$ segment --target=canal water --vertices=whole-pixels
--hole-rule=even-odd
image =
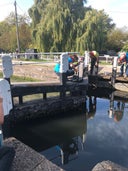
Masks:
[[[99,162],[106,160],[109,160],[123,166],[128,167],[128,103],[123,101],[115,100],[113,94],[109,95],[110,99],[103,97],[87,96],[85,104],[85,110],[79,110],[75,112],[67,112],[65,116],[50,118],[46,120],[42,119],[31,121],[25,123],[15,124],[11,126],[10,135],[15,137],[33,148],[39,152],[51,161],[67,171],[91,171],[94,166]]]

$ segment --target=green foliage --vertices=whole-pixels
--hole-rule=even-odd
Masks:
[[[0,48],[4,50],[6,52],[15,52],[15,51],[17,48],[17,41],[16,32],[15,17],[14,13],[10,13],[10,15],[2,22],[0,22]],[[18,26],[19,33],[20,47],[21,51],[25,51],[25,49],[29,47],[29,43],[30,44],[32,40],[31,39],[31,30],[29,24],[30,23],[26,23],[28,20],[29,19],[25,16],[20,16],[18,17],[19,19],[19,28]]]
[[[106,47],[110,50],[114,49],[116,52],[120,51],[123,47],[123,49],[127,49],[128,37],[128,31],[124,29],[114,28],[116,29],[114,29],[110,32],[108,32],[107,45]]]
[[[17,82],[34,82],[39,81],[41,80],[31,78],[29,77],[17,76],[13,75],[10,79],[12,80],[10,81]]]
[[[104,12],[103,10],[99,11],[98,11],[94,9],[87,11],[83,20],[81,20],[79,29],[78,33],[77,44],[77,51],[83,52],[83,50],[95,50],[99,51],[103,50],[105,46],[105,42],[107,38],[107,32],[113,27],[110,23],[110,19],[108,17]]]
[[[69,1],[57,0],[45,1],[41,0],[43,1],[35,1],[35,2],[34,6],[30,9],[29,8],[29,13],[32,18],[33,33],[34,39],[36,44],[38,44],[38,48],[39,50],[44,52],[53,51],[55,52],[60,51],[74,51],[76,48],[76,41],[77,31],[78,19],[81,19],[84,15],[85,12],[82,0]],[[34,13],[35,9],[35,7],[38,12],[38,15],[36,12],[36,16]],[[38,20],[35,21],[35,17],[36,18],[40,19],[40,21]],[[41,10],[41,7],[43,7],[43,10]]]
[[[46,1],[42,0],[38,1],[36,0],[33,6],[29,9],[29,13],[32,19],[33,32],[33,36],[34,42],[37,46],[40,52],[41,51],[46,52],[69,51],[78,51],[82,53],[86,50],[90,50],[95,49],[99,51],[103,50],[105,46],[105,42],[107,37],[107,32],[110,31],[113,26],[114,25],[110,24],[112,20],[103,12],[105,11],[99,11],[89,8],[84,7],[84,3],[86,3],[86,0],[85,1],[81,0],[73,0],[75,1],[69,0],[64,0],[66,1],[60,0],[54,0]]]
[[[99,11],[91,8],[91,7],[87,8],[83,5],[86,3],[86,0],[35,0],[33,5],[28,11],[32,21],[30,24],[30,18],[26,16],[18,16],[19,36],[21,53],[25,51],[25,49],[32,48],[38,49],[38,51],[43,52],[54,52],[73,51],[77,51],[83,54],[85,50],[92,50],[103,51],[108,49],[118,51],[119,49],[126,48],[125,44],[126,44],[128,38],[128,34],[126,30],[116,30],[115,26],[112,22],[111,18],[102,10]],[[8,52],[14,52],[17,47],[16,29],[15,22],[15,17],[14,13],[10,13],[10,14],[4,21],[0,23],[0,48]]]
[[[128,43],[126,43],[122,48],[121,50],[127,52],[128,52]]]
[[[14,76],[10,76],[12,77],[10,78],[12,82],[30,82],[28,81],[33,82],[39,81],[41,80],[31,78],[29,77],[18,76],[12,75]],[[3,78],[3,74],[4,73],[0,72],[0,78]]]

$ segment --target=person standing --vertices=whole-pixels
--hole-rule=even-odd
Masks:
[[[126,52],[126,64],[125,73],[125,77],[128,77],[128,52]]]
[[[118,63],[120,66],[120,76],[119,74],[120,77],[124,76],[124,74],[126,71],[125,66],[126,68],[126,53],[124,52],[119,52],[118,55]]]
[[[78,72],[78,69],[79,63],[77,55],[73,54],[75,55],[69,56],[68,60],[69,62],[69,69],[74,70],[75,74],[79,73]]]
[[[99,55],[97,51],[90,51],[89,54],[91,60],[90,73],[92,75],[94,71],[95,68],[96,70],[95,74],[97,74],[98,72],[99,56]]]

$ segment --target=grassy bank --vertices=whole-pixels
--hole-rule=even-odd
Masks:
[[[29,77],[19,76],[18,76],[12,75],[14,76],[10,76],[12,77],[10,78],[12,82],[36,82],[37,80],[37,82],[41,80],[37,79],[34,79]],[[0,78],[3,78],[3,74],[4,73],[0,72]]]

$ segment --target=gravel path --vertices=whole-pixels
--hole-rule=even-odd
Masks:
[[[58,81],[58,76],[54,73],[53,69],[55,65],[55,63],[44,63],[38,64],[40,63],[36,64],[36,63],[31,64],[27,62],[19,62],[21,61],[17,62],[17,65],[13,65],[13,75],[19,76],[30,77],[35,79],[39,79],[40,81],[47,82],[52,81],[50,82],[57,81]],[[106,75],[112,73],[112,65],[99,65],[99,74],[102,74]],[[117,72],[119,72],[119,67],[120,69],[119,65],[117,68]],[[2,66],[0,66],[0,71],[2,71]]]

